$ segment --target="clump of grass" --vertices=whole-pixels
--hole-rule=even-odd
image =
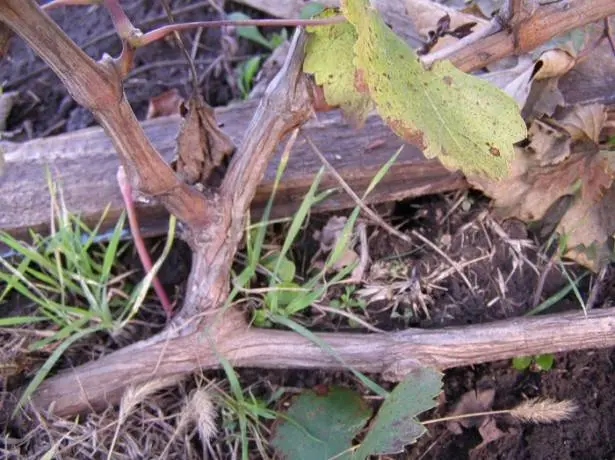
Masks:
[[[52,350],[50,355],[25,390],[19,402],[18,407],[23,405],[69,347],[82,338],[101,331],[114,335],[126,325],[138,311],[151,284],[152,279],[170,249],[174,232],[172,227],[162,256],[150,274],[145,277],[137,287],[124,282],[129,273],[118,274],[115,269],[118,258],[128,246],[121,243],[123,232],[125,216],[121,215],[110,234],[105,236],[107,243],[101,243],[100,227],[105,217],[105,212],[97,225],[91,230],[79,217],[69,213],[55,185],[50,182],[52,200],[51,233],[48,237],[31,232],[31,243],[22,242],[5,233],[0,233],[0,243],[5,245],[12,253],[10,257],[0,257],[0,281],[5,285],[0,294],[0,303],[5,302],[11,293],[16,292],[28,300],[33,310],[31,315],[0,318],[0,327],[20,327],[37,322],[51,333],[29,345],[29,351]]]

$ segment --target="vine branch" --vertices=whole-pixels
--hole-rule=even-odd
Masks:
[[[81,105],[90,110],[111,139],[121,159],[133,188],[143,194],[160,200],[171,213],[190,226],[197,227],[205,226],[211,219],[209,205],[204,196],[178,179],[175,174],[148,140],[125,97],[119,72],[111,58],[107,56],[97,63],[81,50],[33,0],[0,0],[0,20],[26,41],[29,45],[56,73],[73,98]]]

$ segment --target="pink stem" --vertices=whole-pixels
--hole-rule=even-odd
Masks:
[[[55,8],[65,6],[74,6],[89,5],[94,4],[97,0],[54,0],[50,2],[41,6],[42,9],[48,11]]]
[[[144,268],[147,273],[151,272],[153,265],[148,251],[145,245],[139,226],[132,196],[132,188],[126,176],[123,166],[120,166],[117,173],[117,179],[126,207],[129,224],[137,252]],[[173,306],[168,297],[166,292],[157,276],[154,276],[152,282],[155,291],[167,316],[167,320],[171,318],[173,310]]]
[[[260,19],[238,20],[222,20],[182,23],[166,25],[143,34],[142,36],[135,38],[132,44],[136,47],[144,46],[160,39],[171,33],[178,31],[190,30],[197,28],[215,28],[227,26],[234,26],[238,27],[245,26],[274,27],[309,26],[339,24],[346,21],[345,17],[340,15],[323,18],[307,19]]]

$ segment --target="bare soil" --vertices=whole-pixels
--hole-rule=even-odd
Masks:
[[[460,193],[398,203],[388,219],[405,230],[417,230],[439,245],[451,259],[468,266],[463,270],[472,285],[468,286],[443,258],[427,246],[412,247],[370,226],[370,256],[376,261],[393,255],[406,266],[406,276],[416,278],[420,287],[418,294],[400,303],[394,316],[388,306],[374,303],[367,308],[370,324],[388,330],[415,327],[429,328],[479,323],[525,315],[533,306],[533,299],[548,261],[542,244],[519,222],[498,223],[489,217],[487,203],[478,195],[471,194],[458,206]],[[508,361],[449,370],[445,376],[443,404],[426,418],[445,415],[464,393],[487,387],[497,390],[493,409],[510,408],[524,399],[538,396],[576,400],[580,410],[572,421],[549,425],[522,425],[506,417],[498,418],[498,425],[507,435],[483,447],[476,428],[453,435],[444,424],[430,425],[428,434],[398,458],[421,459],[615,459],[615,403],[613,363],[615,349],[557,354],[553,369],[546,372],[516,371]],[[20,100],[7,121],[16,141],[79,129],[95,124],[90,114],[75,104],[58,81],[22,42],[14,39],[9,55],[0,65],[0,78],[6,89],[20,91]],[[189,89],[187,67],[181,63],[181,54],[172,41],[163,41],[138,52],[133,75],[126,81],[126,93],[139,118],[144,119],[149,99],[172,87],[186,95]],[[112,28],[109,18],[101,7],[78,7],[54,10],[52,17],[80,46],[96,39],[95,43],[84,50],[93,57],[100,58],[103,53],[118,54],[120,44],[114,36],[97,40]],[[325,383],[358,386],[349,374],[289,370],[274,372],[254,369],[239,371],[241,383],[266,400],[279,387],[294,391]],[[221,53],[220,31],[213,29],[202,32],[196,66],[202,78],[201,90],[211,105],[225,105],[234,95],[228,68],[211,68],[211,63]],[[6,426],[4,448],[15,440],[22,440],[21,458],[36,458],[53,439],[42,434],[26,436],[33,426]],[[172,293],[177,294],[186,278],[190,261],[187,249],[179,244],[163,272],[163,279]],[[136,24],[165,15],[157,0],[123,1],[126,11]],[[84,345],[90,351],[68,353],[62,366],[73,366],[124,344],[98,338]],[[187,382],[181,391],[160,398],[142,414],[161,417],[172,412],[193,384]],[[315,216],[294,254],[309,260],[317,246],[310,233],[322,227],[329,216]],[[551,267],[539,296],[544,301],[569,283],[559,270]],[[331,316],[306,315],[316,329],[343,330],[352,326]],[[614,302],[615,280],[612,268],[595,307]],[[175,16],[177,20],[206,20],[217,15],[204,5],[189,13]],[[571,293],[548,311],[552,312],[580,308],[578,300]],[[113,412],[85,418],[80,426],[87,434],[86,426],[103,424],[114,416]],[[143,437],[148,443],[147,457],[159,456],[167,441],[152,442],[150,437]],[[155,331],[155,327],[135,327],[127,341],[142,339]],[[235,57],[265,51],[242,41]],[[587,277],[580,287],[581,296],[587,301],[594,277]],[[172,9],[181,9],[197,3],[189,0],[171,0]],[[3,306],[3,315],[19,307],[21,300],[15,297],[12,305]],[[204,458],[201,448],[186,448],[195,458]],[[84,458],[86,450],[75,450],[65,458]],[[226,1],[226,12],[245,10]],[[162,429],[151,434],[168,440],[168,432]],[[161,317],[145,312],[148,321],[162,321]],[[211,372],[204,377],[224,379],[221,372]],[[139,266],[132,258],[122,261],[127,267]],[[517,252],[514,245],[523,240],[530,242]],[[278,401],[276,409],[283,410],[287,395]],[[218,450],[221,458],[233,458],[230,452]],[[190,50],[195,33],[185,35]],[[11,381],[12,388],[24,382],[23,377]],[[570,274],[581,273],[581,269],[569,265]],[[149,22],[146,29],[165,20]],[[49,426],[61,426],[55,420]],[[420,306],[426,304],[428,315]]]

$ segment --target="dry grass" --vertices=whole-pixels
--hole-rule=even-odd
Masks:
[[[564,421],[572,419],[574,415],[578,410],[577,406],[573,401],[567,400],[558,401],[548,398],[536,398],[527,400],[510,410],[510,415],[519,420],[526,423],[543,424]]]

